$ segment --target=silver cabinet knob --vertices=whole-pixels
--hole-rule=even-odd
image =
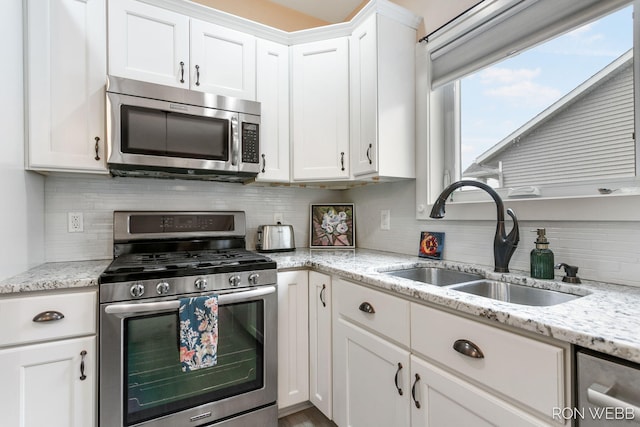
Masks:
[[[252,273],[254,274],[250,274],[248,278],[250,284],[255,285],[257,285],[259,280],[259,274],[257,273]]]
[[[137,298],[142,296],[144,294],[145,290],[144,285],[138,283],[133,285],[130,288],[130,293],[133,297]]]
[[[234,275],[229,277],[229,282],[231,286],[236,287],[240,284],[241,279],[239,275]]]
[[[169,283],[165,282],[161,282],[157,284],[156,288],[157,292],[159,295],[163,295],[168,293],[170,289],[170,287]]]
[[[207,286],[207,280],[203,278],[199,278],[194,282],[195,286],[198,290],[202,291],[206,290]]]

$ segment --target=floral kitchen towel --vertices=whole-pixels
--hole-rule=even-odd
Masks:
[[[218,318],[218,295],[180,299],[179,315],[180,325],[180,361],[184,372],[215,366],[217,362]]]

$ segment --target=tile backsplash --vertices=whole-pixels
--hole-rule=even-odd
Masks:
[[[247,247],[254,248],[257,225],[274,223],[274,213],[283,213],[284,223],[294,226],[296,245],[300,247],[308,247],[309,231],[309,207],[310,203],[343,202],[344,192],[318,189],[248,185],[229,183],[133,178],[86,177],[70,177],[48,176],[45,183],[45,224],[46,262],[101,259],[112,258],[113,232],[113,210],[242,210],[246,212],[247,224]],[[85,230],[81,233],[67,233],[67,212],[82,212]]]
[[[357,228],[357,246],[417,255],[420,231],[445,232],[444,258],[453,261],[468,262],[493,266],[493,243],[496,221],[415,220],[415,183],[397,182],[363,187],[348,191],[348,197],[356,204]],[[578,217],[575,221],[520,221],[520,241],[510,263],[510,269],[528,272],[530,268],[529,255],[534,246],[536,228],[545,228],[556,263],[564,262],[579,267],[578,277],[592,280],[640,286],[640,221],[580,221]],[[391,230],[380,230],[380,210],[390,210]],[[564,275],[564,271],[556,270],[556,278],[560,279]],[[507,232],[511,229],[511,221],[506,221]]]
[[[411,181],[370,185],[342,191],[281,186],[275,187],[226,183],[130,178],[48,176],[45,182],[45,256],[47,262],[112,258],[112,216],[114,210],[244,210],[247,215],[247,246],[254,249],[256,229],[259,224],[272,224],[274,213],[283,213],[284,223],[294,226],[297,247],[309,247],[309,204],[315,203],[354,202],[356,215],[356,247],[416,255],[420,231],[446,232],[444,256],[447,260],[493,265],[492,243],[495,230],[495,221],[469,221],[435,220],[419,221],[415,219],[415,185]],[[585,279],[640,286],[640,226],[640,222],[548,221],[520,221],[520,242],[510,264],[512,270],[529,271],[529,253],[534,246],[535,228],[545,228],[557,263],[562,262],[580,267],[577,275]],[[67,212],[83,212],[84,233],[67,233]],[[391,230],[380,230],[380,210],[390,210]],[[556,269],[556,278],[560,279],[564,273]]]

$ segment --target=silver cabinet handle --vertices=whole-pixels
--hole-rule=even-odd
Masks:
[[[610,395],[609,393],[613,387],[608,387],[594,382],[587,390],[587,400],[597,406],[606,407],[621,407],[634,410],[634,419],[638,419],[640,416],[640,407]]]
[[[369,144],[368,147],[366,154],[369,164],[372,164],[371,152],[372,148],[372,144]]]
[[[184,83],[184,65],[185,65],[183,61],[182,61],[178,64],[180,64],[180,68],[181,76],[180,83]]]
[[[359,309],[361,311],[372,314],[375,313],[375,309],[374,308],[370,303],[365,301],[360,304]]]
[[[61,312],[55,311],[46,311],[38,314],[31,320],[34,322],[41,323],[45,322],[49,322],[62,320],[65,316]]]
[[[339,153],[341,154],[341,171],[345,171],[344,160],[345,153],[343,152]]]
[[[199,65],[196,64],[195,66],[196,72],[196,86],[199,86],[200,84],[199,80],[200,78],[200,69]]]
[[[324,283],[320,292],[320,293],[319,297],[321,302],[324,308],[325,306],[326,308],[326,304],[324,296],[325,294],[326,289],[326,285]]]
[[[481,359],[484,358],[484,354],[477,345],[470,341],[463,339],[459,339],[454,342],[453,347],[454,350],[468,357]]]
[[[96,136],[95,139],[95,160],[98,161],[100,160],[99,151],[99,145],[100,137]]]
[[[264,173],[265,173],[266,165],[266,155],[264,154],[260,155],[262,156],[263,164],[261,172]]]
[[[81,376],[78,378],[82,381],[83,381],[87,378],[85,374],[85,358],[87,354],[87,352],[88,351],[84,350],[80,352],[81,358],[80,370]]]

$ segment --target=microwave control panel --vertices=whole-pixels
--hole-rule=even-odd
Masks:
[[[255,123],[242,122],[242,163],[259,163],[259,125]]]

